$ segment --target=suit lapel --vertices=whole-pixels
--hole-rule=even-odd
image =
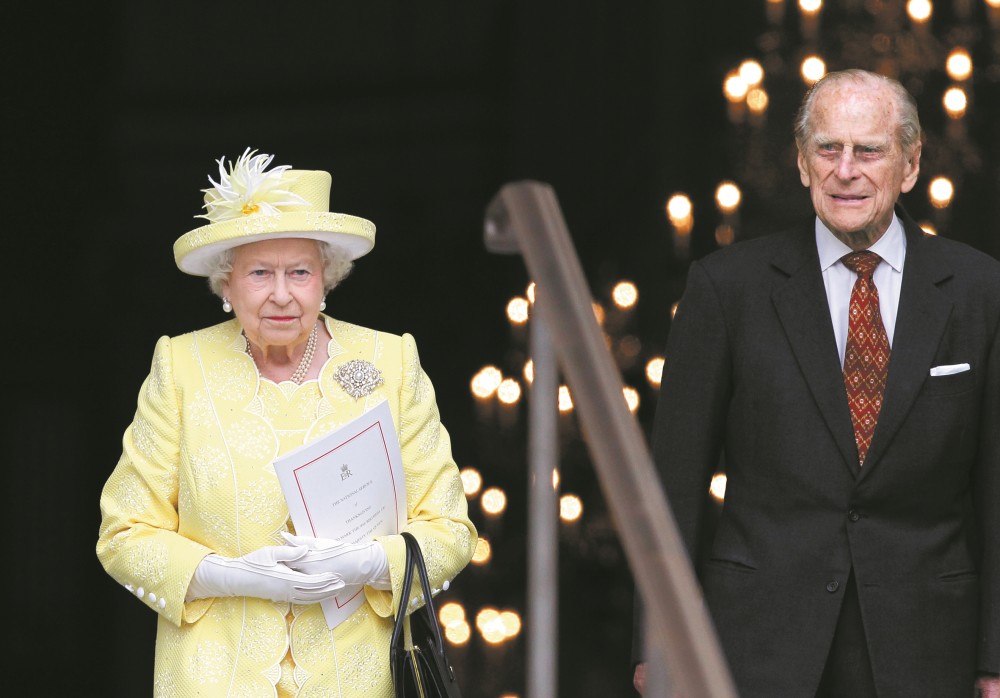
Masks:
[[[927,377],[952,309],[952,302],[938,290],[938,284],[953,275],[946,261],[928,251],[922,230],[898,207],[897,213],[903,222],[907,237],[907,248],[886,388],[882,409],[863,471],[868,472],[884,453],[903,422]]]
[[[809,229],[801,231],[792,238],[784,253],[772,260],[772,266],[784,277],[775,284],[772,300],[796,359],[817,405],[847,465],[853,472],[857,472],[857,452],[839,359],[811,224]]]

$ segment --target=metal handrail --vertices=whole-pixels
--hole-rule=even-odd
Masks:
[[[644,434],[628,408],[622,392],[622,381],[594,318],[590,293],[553,190],[547,183],[523,181],[503,185],[485,210],[484,245],[491,252],[522,255],[536,290],[534,309],[545,326],[570,387],[602,489],[618,527],[621,542],[644,603],[647,629],[652,645],[661,649],[673,683],[685,698],[736,698],[736,691],[698,585],[656,473]],[[549,694],[531,694],[529,698],[549,698]]]

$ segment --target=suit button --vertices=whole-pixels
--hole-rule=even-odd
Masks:
[[[853,509],[848,512],[848,517],[851,522],[857,522],[861,517],[860,513],[856,510]]]
[[[835,580],[827,583],[826,588],[828,592],[832,593],[836,592],[839,588],[839,582]]]

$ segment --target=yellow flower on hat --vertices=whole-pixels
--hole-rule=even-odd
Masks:
[[[302,197],[288,190],[288,186],[294,182],[294,178],[285,175],[291,166],[277,166],[270,171],[266,169],[275,156],[264,153],[257,155],[257,151],[247,148],[235,162],[230,162],[227,173],[224,156],[218,159],[219,182],[209,178],[214,187],[202,190],[205,194],[205,214],[197,214],[195,218],[205,218],[214,223],[231,220],[252,214],[273,215],[279,213],[278,207],[304,205],[308,204]]]

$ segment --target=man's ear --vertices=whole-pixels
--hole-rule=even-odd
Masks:
[[[800,180],[803,186],[807,188],[810,186],[811,179],[809,173],[805,160],[805,158],[801,150],[799,148],[797,156],[797,164],[800,176]]]
[[[904,176],[901,185],[901,193],[908,193],[915,185],[919,177],[920,165],[920,160],[922,152],[922,143],[918,142],[915,146],[910,156],[906,161],[904,165]]]

